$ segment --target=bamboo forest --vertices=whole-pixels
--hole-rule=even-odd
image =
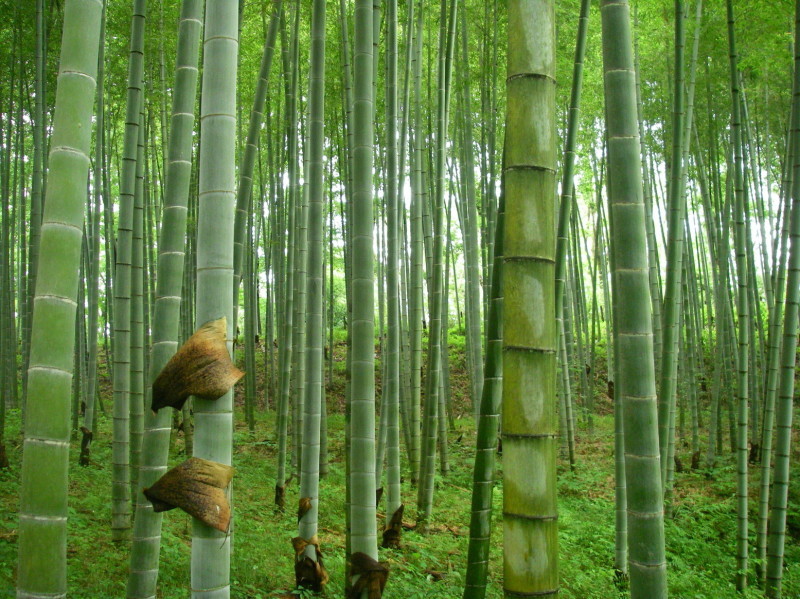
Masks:
[[[800,0],[0,0],[0,598],[199,599],[341,598],[783,599],[800,598],[800,435],[797,431],[800,276]]]

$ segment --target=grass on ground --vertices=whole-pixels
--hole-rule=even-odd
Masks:
[[[234,461],[235,528],[231,576],[232,598],[268,598],[292,590],[293,576],[291,538],[296,535],[297,484],[294,480],[287,489],[286,512],[277,512],[273,505],[277,448],[273,411],[258,412],[255,433],[247,431],[242,413],[237,410]],[[614,550],[613,418],[608,414],[595,416],[595,433],[590,439],[584,429],[579,429],[576,470],[559,469],[559,508],[561,597],[567,599],[607,599],[625,596],[615,584]],[[750,599],[764,596],[756,587],[737,594],[734,585],[736,529],[734,462],[724,457],[711,479],[702,471],[678,473],[673,519],[666,520],[670,597],[682,599]],[[381,559],[390,565],[390,576],[385,595],[387,599],[459,598],[462,594],[469,533],[474,427],[471,418],[456,420],[457,430],[450,434],[450,474],[437,478],[432,530],[426,537],[412,530],[404,531],[401,550],[381,550]],[[91,599],[125,597],[129,547],[116,545],[110,539],[111,487],[111,419],[100,415],[90,467],[78,466],[79,443],[75,440],[71,450],[68,555],[69,597]],[[320,487],[320,538],[331,580],[326,596],[343,598],[344,538],[344,445],[341,400],[335,391],[345,386],[336,380],[328,393],[330,468]],[[19,411],[9,411],[6,435],[10,467],[0,472],[0,596],[13,596],[17,554],[17,520],[21,451]],[[165,599],[182,598],[188,596],[191,531],[190,517],[176,509],[164,515],[158,596]],[[784,597],[800,597],[800,516],[790,507],[790,533],[787,537]],[[494,495],[494,526],[491,549],[489,599],[502,598],[502,492],[499,484]],[[458,411],[467,411],[463,403],[464,372],[454,371],[452,381]],[[415,491],[406,479],[403,484],[407,522],[413,523]],[[179,433],[171,453],[170,466],[184,461],[183,440]],[[751,519],[756,517],[759,474],[753,470]],[[800,483],[793,482],[789,506],[800,505]],[[796,444],[794,451],[794,480],[799,474]],[[751,522],[751,540],[755,541],[754,526]]]

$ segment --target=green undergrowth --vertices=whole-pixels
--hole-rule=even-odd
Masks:
[[[296,535],[297,480],[288,483],[285,512],[276,511],[273,505],[277,448],[273,411],[258,411],[255,433],[248,432],[241,411],[236,417],[233,490],[235,511],[231,581],[233,598],[272,598],[290,591],[293,584],[293,551],[289,540]],[[613,418],[609,415],[595,416],[595,434],[590,438],[584,428],[579,430],[576,470],[561,467],[559,474],[560,567],[563,599],[624,598],[624,589],[617,586],[614,568]],[[426,536],[413,531],[416,493],[406,475],[403,484],[406,525],[400,550],[381,550],[381,560],[389,563],[390,577],[384,597],[400,599],[457,598],[462,596],[469,532],[472,466],[475,439],[472,419],[457,419],[456,430],[450,432],[450,471],[445,478],[438,473],[432,529]],[[763,594],[755,587],[740,595],[734,588],[736,513],[734,461],[723,458],[714,473],[698,471],[678,473],[672,520],[666,520],[670,597],[685,599],[762,598]],[[129,547],[110,542],[111,487],[111,418],[100,414],[90,467],[77,466],[79,442],[74,440],[71,453],[68,557],[69,597],[91,599],[125,597]],[[331,579],[325,596],[343,598],[345,508],[343,419],[338,391],[345,386],[336,378],[328,391],[330,468],[320,487],[320,540]],[[17,551],[17,519],[21,446],[18,411],[10,410],[6,435],[11,468],[0,472],[0,597],[13,596]],[[159,598],[184,598],[188,596],[191,531],[190,517],[177,510],[165,513],[159,577]],[[800,488],[793,482],[787,545],[784,597],[800,597],[800,552],[796,511]],[[495,526],[491,546],[491,581],[487,598],[502,598],[502,498],[499,484],[494,497]],[[463,343],[451,346],[456,413],[469,413],[462,392]],[[179,432],[171,452],[170,465],[184,461],[183,440]],[[758,472],[752,471],[752,518],[756,516]],[[751,540],[755,543],[755,528],[751,523]]]

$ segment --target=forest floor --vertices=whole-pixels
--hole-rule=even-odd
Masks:
[[[258,409],[255,432],[249,432],[238,404],[234,440],[235,535],[231,572],[232,598],[271,598],[290,591],[293,584],[293,551],[289,540],[296,534],[297,481],[288,484],[285,511],[276,511],[273,506],[277,449],[274,411]],[[450,472],[445,478],[438,474],[431,531],[424,536],[413,530],[404,531],[401,550],[381,549],[381,558],[390,568],[386,599],[461,598],[469,534],[472,470],[475,436],[464,391],[466,387],[462,338],[451,335],[452,383],[456,430],[450,433]],[[600,391],[592,436],[581,422],[577,434],[576,467],[558,469],[561,597],[572,599],[605,599],[625,596],[614,581],[614,496],[613,419],[608,398]],[[700,470],[677,473],[673,513],[666,526],[670,597],[684,599],[763,598],[757,587],[738,594],[734,588],[736,529],[735,496],[735,465],[731,457],[722,458],[713,474]],[[125,597],[129,548],[110,542],[111,483],[111,418],[102,414],[98,416],[91,466],[78,466],[79,441],[74,439],[71,453],[68,554],[69,597],[95,599]],[[334,379],[328,390],[329,472],[320,485],[320,538],[331,580],[325,595],[336,598],[343,597],[344,542],[344,421],[341,411],[344,383],[343,346],[336,345]],[[21,457],[20,412],[12,409],[8,415],[6,438],[10,468],[0,471],[0,597],[13,597],[17,552],[17,516]],[[191,518],[177,509],[165,514],[161,554],[159,598],[183,598],[189,595]],[[800,597],[800,453],[795,442],[783,597]],[[491,549],[491,578],[487,598],[502,598],[502,487],[498,484],[494,497],[494,526]],[[405,521],[413,525],[416,493],[405,478],[402,497],[408,498]],[[756,518],[759,472],[751,465],[751,518]],[[185,460],[183,438],[179,432],[172,446],[170,466]],[[688,448],[679,448],[683,465],[691,462]],[[110,388],[103,386],[106,411],[110,410]],[[751,542],[755,542],[754,525],[751,521]],[[751,581],[755,567],[751,559]]]

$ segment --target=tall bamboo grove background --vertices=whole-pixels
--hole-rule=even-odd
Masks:
[[[290,597],[323,591],[333,597],[509,597],[800,597],[800,497],[795,430],[800,238],[800,1],[534,0],[180,0],[11,0],[0,5],[0,593],[21,598],[92,597]]]

